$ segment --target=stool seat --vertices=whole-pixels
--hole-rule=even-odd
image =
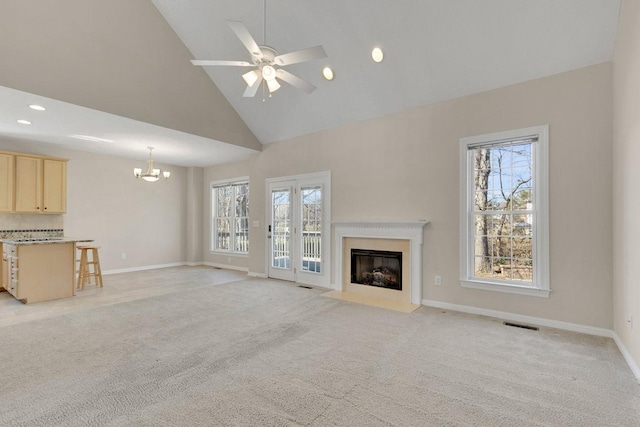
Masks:
[[[85,284],[91,283],[91,277],[95,278],[96,287],[103,287],[103,283],[102,279],[101,270],[98,252],[99,246],[84,245],[75,247],[80,251],[80,254],[78,276],[76,287],[77,289],[82,290],[85,288]],[[89,252],[91,252],[91,260],[89,260]]]

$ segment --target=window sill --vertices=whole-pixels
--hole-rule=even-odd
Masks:
[[[215,251],[211,250],[208,252],[212,255],[229,256],[231,256],[241,258],[248,258],[250,254],[246,253],[231,252],[223,251]]]
[[[460,283],[462,287],[467,288],[485,290],[517,294],[521,295],[548,298],[551,291],[550,289],[541,289],[537,288],[520,286],[511,284],[500,284],[488,282],[465,280],[461,280]]]

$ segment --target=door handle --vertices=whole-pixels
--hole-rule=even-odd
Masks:
[[[269,233],[267,236],[268,239],[271,239],[272,237],[271,233],[270,235]]]

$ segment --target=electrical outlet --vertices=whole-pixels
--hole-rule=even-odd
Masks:
[[[121,260],[126,260],[126,253],[121,253]]]
[[[633,315],[631,314],[629,314],[628,321],[629,329],[632,330],[633,330]]]
[[[436,274],[434,282],[436,286],[441,286],[442,284],[442,280],[441,276],[437,275]]]

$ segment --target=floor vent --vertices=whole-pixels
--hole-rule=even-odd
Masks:
[[[531,330],[538,331],[539,329],[538,327],[521,324],[509,322],[504,321],[506,322],[503,322],[504,325],[514,327]]]
[[[299,287],[307,289],[313,289],[313,287],[309,286],[302,285],[298,285],[298,287]]]

